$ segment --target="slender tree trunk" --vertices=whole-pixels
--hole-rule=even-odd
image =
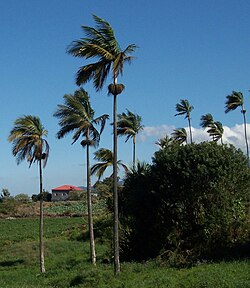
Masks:
[[[95,244],[93,226],[92,205],[91,192],[91,186],[90,169],[89,150],[89,145],[88,143],[86,147],[87,155],[87,196],[88,214],[88,222],[90,241],[90,252],[91,260],[92,264],[96,265],[96,259]],[[87,133],[87,140],[89,137],[89,130]]]
[[[136,135],[134,135],[133,138],[133,168],[135,168],[136,158]]]
[[[249,150],[248,143],[247,134],[247,130],[246,115],[246,111],[243,106],[242,104],[242,109],[244,124],[244,132],[245,136],[246,150],[247,154],[248,164],[249,166]]]
[[[120,272],[120,268],[119,249],[119,226],[118,205],[118,201],[117,180],[117,95],[114,95],[113,112],[113,154],[114,159],[113,164],[113,180],[114,184],[113,189],[114,212],[114,272],[117,276]],[[115,78],[114,84],[116,84],[116,80]]]
[[[40,187],[40,219],[39,236],[39,244],[40,250],[39,248],[40,256],[40,271],[41,273],[45,273],[44,255],[44,251],[43,234],[43,191],[42,174],[42,162],[40,158],[39,163],[39,169]]]
[[[190,117],[188,117],[188,121],[190,136],[190,141],[191,145],[193,142],[192,137],[191,126],[191,122]]]

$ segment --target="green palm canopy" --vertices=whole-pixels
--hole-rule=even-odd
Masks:
[[[91,175],[95,175],[94,174],[98,177],[98,181],[102,177],[107,168],[113,165],[114,158],[111,150],[105,148],[101,148],[95,152],[94,153],[95,157],[93,158],[99,162],[95,164],[91,167]],[[117,161],[118,169],[119,171],[119,166],[123,168],[126,171],[124,172],[128,172],[128,167],[120,160]]]
[[[210,125],[210,128],[206,131],[210,134],[208,135],[213,138],[213,141],[217,142],[217,141],[221,140],[221,144],[223,144],[222,135],[223,137],[224,129],[222,123],[218,121],[215,121],[211,127]]]
[[[106,121],[109,117],[109,114],[104,114],[96,118],[95,117],[95,113],[91,106],[88,93],[82,87],[73,94],[68,94],[64,95],[64,105],[58,105],[58,109],[53,115],[59,119],[59,124],[61,128],[57,134],[58,139],[62,138],[69,133],[73,132],[72,140],[73,139],[72,144],[76,142],[82,136],[81,144],[83,147],[88,146],[92,146],[97,147],[99,143],[100,139],[100,135],[104,128]],[[100,133],[96,127],[99,123],[100,127]]]
[[[201,116],[201,120],[200,125],[202,128],[207,128],[212,126],[214,122],[213,116],[209,113],[206,114]]]
[[[26,158],[31,167],[32,163],[42,161],[45,168],[49,154],[49,146],[47,140],[44,139],[44,137],[47,137],[48,132],[43,126],[39,118],[39,117],[29,115],[18,118],[14,123],[14,126],[9,135],[8,141],[13,143],[12,149],[12,153],[16,158],[18,165]]]
[[[209,113],[206,114],[201,116],[201,120],[200,124],[203,129],[207,128],[207,131],[210,137],[212,137],[213,141],[217,142],[217,141],[221,140],[221,144],[223,144],[222,135],[223,137],[224,129],[222,123],[218,121],[214,121],[213,116]]]
[[[173,142],[173,139],[167,135],[165,137],[161,138],[154,143],[160,147],[160,149],[165,149],[165,148],[170,146]]]
[[[178,143],[179,144],[187,143],[187,133],[185,128],[176,128],[178,129],[174,129],[172,133],[171,133],[173,141]]]
[[[87,59],[92,58],[97,58],[96,62],[82,66],[77,72],[76,77],[76,84],[80,85],[92,80],[96,89],[97,90],[101,90],[111,70],[113,79],[116,79],[119,75],[123,73],[123,66],[126,62],[130,63],[133,57],[130,54],[134,52],[136,48],[136,44],[130,44],[122,51],[115,37],[114,31],[109,23],[103,19],[95,15],[92,15],[96,24],[96,27],[82,26],[82,29],[86,37],[81,38],[72,42],[70,46],[68,47],[67,52],[75,57],[83,58]]]

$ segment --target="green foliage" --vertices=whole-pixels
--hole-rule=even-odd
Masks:
[[[126,259],[135,259],[139,260],[159,256],[164,260],[170,260],[176,264],[186,264],[201,259],[223,257],[231,249],[235,248],[248,240],[249,226],[248,202],[250,182],[250,174],[246,158],[240,150],[236,150],[233,146],[218,145],[214,143],[203,143],[181,146],[173,144],[155,153],[153,164],[148,172],[143,174],[129,174],[125,182],[122,195],[121,210],[121,219],[124,227],[123,254]]]
[[[101,200],[105,201],[107,209],[110,211],[113,211],[113,176],[111,176],[106,178],[102,181],[97,181],[94,186],[95,189],[99,196]],[[119,182],[119,178],[117,179],[118,185],[118,192],[119,194],[122,188],[120,183]]]
[[[1,198],[0,205],[0,217],[2,213],[3,214],[6,215],[13,214],[16,212],[17,207],[17,203],[13,197],[3,197],[5,198]]]
[[[23,203],[27,203],[30,202],[31,199],[30,199],[29,195],[24,193],[19,193],[21,194],[17,194],[14,198],[17,202]]]
[[[52,194],[51,193],[47,191],[43,191],[43,201],[50,202],[51,202],[52,196]],[[31,197],[32,201],[35,202],[36,202],[40,200],[40,194],[33,194]]]

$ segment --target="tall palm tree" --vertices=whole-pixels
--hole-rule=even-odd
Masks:
[[[87,192],[88,214],[88,222],[90,238],[90,255],[92,263],[95,264],[96,262],[96,257],[94,236],[93,227],[92,209],[91,192],[90,166],[89,153],[90,146],[97,147],[99,143],[100,139],[100,135],[104,129],[105,123],[109,116],[106,114],[101,115],[100,117],[94,118],[94,111],[91,106],[88,94],[85,90],[81,88],[73,94],[68,94],[64,95],[64,105],[58,105],[58,109],[53,115],[59,119],[59,124],[61,128],[57,134],[58,139],[63,138],[67,133],[74,132],[72,139],[74,144],[81,136],[84,139],[80,142],[83,147],[86,147],[87,171]],[[94,127],[98,124],[102,125],[101,126],[100,132]]]
[[[100,161],[92,166],[91,169],[91,175],[97,174],[96,175],[98,178],[98,182],[108,167],[113,166],[113,163],[114,159],[113,154],[111,150],[104,148],[102,148],[94,152],[95,157],[94,158],[95,160]],[[123,168],[127,174],[128,170],[128,167],[120,160],[117,161],[118,168],[119,170],[119,166]]]
[[[247,136],[246,117],[246,111],[244,107],[244,98],[242,93],[240,92],[232,91],[232,93],[225,98],[227,98],[225,104],[226,104],[225,108],[225,113],[227,113],[236,109],[239,107],[241,107],[241,112],[243,115],[244,129],[245,139],[246,149],[248,161],[249,163],[249,155],[248,140]]]
[[[177,142],[179,144],[187,143],[187,133],[185,128],[177,128],[179,129],[174,129],[173,133],[171,133],[173,141]]]
[[[187,115],[184,117],[188,119],[188,123],[190,135],[190,140],[191,144],[193,142],[192,140],[191,123],[191,111],[195,108],[191,105],[190,105],[188,100],[181,99],[180,101],[181,102],[176,104],[176,111],[179,113],[175,114],[175,116],[180,115]]]
[[[43,231],[43,186],[42,163],[44,168],[45,168],[49,154],[49,146],[48,142],[43,138],[47,136],[48,132],[43,126],[39,118],[35,116],[25,115],[25,116],[18,118],[15,120],[13,129],[10,132],[8,139],[9,142],[12,142],[12,154],[16,158],[18,166],[22,161],[26,159],[29,164],[29,168],[33,163],[37,162],[39,167],[40,197],[40,213],[39,236],[40,268],[40,272],[45,274],[44,254]]]
[[[126,138],[125,142],[127,142],[131,137],[133,140],[133,166],[135,166],[136,158],[136,137],[138,133],[142,130],[144,126],[141,124],[142,120],[141,116],[138,115],[133,113],[127,109],[127,114],[123,112],[122,114],[117,114],[118,119],[117,124],[117,132],[118,136],[126,136]]]
[[[82,26],[83,32],[85,33],[86,37],[73,41],[67,51],[73,56],[87,59],[92,58],[97,58],[96,62],[85,65],[80,68],[76,74],[76,84],[79,85],[83,84],[93,79],[94,86],[97,91],[102,89],[105,81],[111,70],[113,83],[109,85],[109,91],[113,96],[113,150],[114,156],[113,169],[114,185],[113,189],[114,205],[114,271],[116,275],[120,273],[119,245],[118,204],[117,181],[117,102],[117,95],[121,93],[124,89],[124,85],[120,84],[117,84],[117,79],[119,75],[122,75],[124,63],[130,63],[132,59],[131,54],[136,50],[136,45],[132,44],[129,45],[122,51],[116,39],[113,29],[109,23],[103,19],[95,15],[92,15],[96,24],[96,27]]]
[[[167,135],[165,137],[161,138],[154,143],[160,147],[160,149],[164,149],[173,143],[173,139]]]

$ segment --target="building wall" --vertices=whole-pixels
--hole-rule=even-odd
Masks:
[[[69,195],[69,191],[67,190],[52,190],[52,199],[50,200],[55,201],[64,201],[68,199]]]

